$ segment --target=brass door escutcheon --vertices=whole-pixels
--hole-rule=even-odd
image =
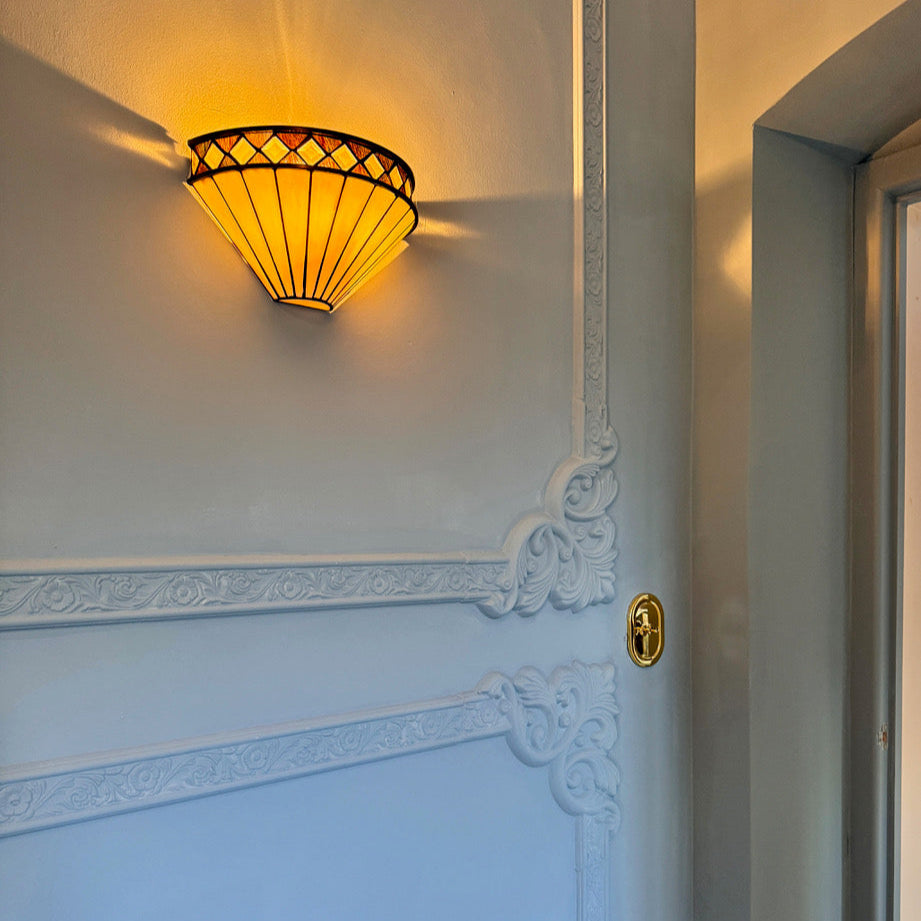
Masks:
[[[655,595],[648,593],[641,593],[634,598],[628,609],[628,647],[630,655],[635,664],[641,667],[649,667],[655,664],[661,656],[664,646],[664,611],[661,603]]]

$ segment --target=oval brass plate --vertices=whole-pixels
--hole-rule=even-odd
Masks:
[[[662,605],[657,597],[649,593],[643,593],[636,596],[631,603],[628,612],[628,647],[630,655],[635,664],[641,667],[649,667],[655,664],[661,656],[664,646],[664,613]]]

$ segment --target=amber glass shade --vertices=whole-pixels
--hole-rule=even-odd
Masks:
[[[405,161],[380,146],[355,137],[321,129],[293,127],[256,127],[215,132],[190,139],[191,161],[188,186],[242,256],[270,294],[277,301],[332,311],[392,256],[400,243],[416,226],[418,218],[412,199],[415,178]]]

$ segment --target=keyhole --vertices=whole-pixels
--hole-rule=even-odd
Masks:
[[[663,610],[660,601],[653,595],[645,593],[636,597],[631,604],[628,615],[631,640],[628,647],[633,661],[642,667],[647,667],[655,663],[661,655],[664,641],[663,624]]]

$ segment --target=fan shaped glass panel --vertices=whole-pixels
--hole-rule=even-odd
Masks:
[[[414,177],[407,163],[383,147],[352,136],[320,129],[289,127],[262,127],[219,131],[192,139],[188,186],[276,301],[332,311],[399,252],[402,241],[415,229],[419,217],[413,202]]]

